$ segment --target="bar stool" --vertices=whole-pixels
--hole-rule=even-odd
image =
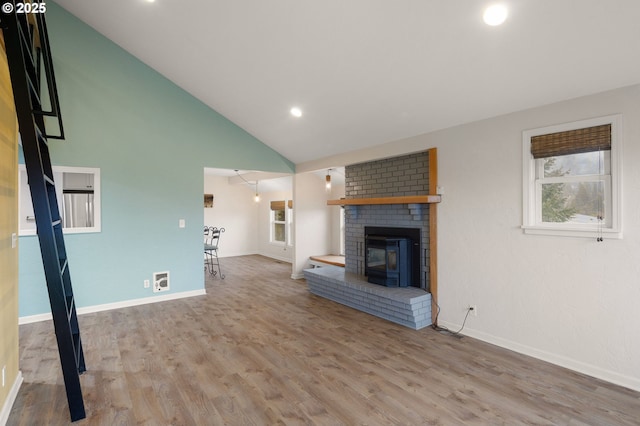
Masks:
[[[204,246],[205,262],[210,274],[214,276],[219,273],[220,278],[223,279],[226,277],[222,274],[218,254],[218,248],[219,246],[221,233],[225,233],[225,228],[209,227],[204,226],[204,238],[205,236]],[[217,271],[215,270],[215,266],[217,266]]]

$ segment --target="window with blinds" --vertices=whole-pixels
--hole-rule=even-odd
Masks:
[[[618,132],[620,116],[611,116],[523,132],[524,207],[524,230],[529,233],[549,233],[559,235],[574,235],[594,236],[600,242],[605,237],[620,237],[620,211],[618,155]]]
[[[293,214],[292,216],[293,200],[278,200],[270,202],[271,218],[271,233],[270,242],[277,244],[285,244],[292,245],[291,231]]]

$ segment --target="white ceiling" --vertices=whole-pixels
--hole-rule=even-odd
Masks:
[[[292,191],[293,187],[293,179],[291,175],[283,173],[275,173],[256,171],[223,169],[217,168],[204,168],[204,174],[221,177],[226,177],[229,184],[238,184],[249,188],[254,191],[256,190],[256,181],[260,187],[257,188],[259,192],[288,191]],[[323,187],[325,184],[325,178],[328,173],[331,177],[331,183],[337,185],[344,185],[345,181],[345,171],[344,167],[338,167],[334,168],[314,171],[314,173]]]
[[[275,173],[247,170],[238,170],[214,168],[205,168],[203,174],[227,178],[228,184],[237,185],[241,185],[249,188],[253,191],[263,192],[282,191],[292,191],[292,175],[284,173]],[[257,182],[260,187],[255,187]]]
[[[482,22],[483,9],[493,2],[472,0],[159,0],[55,0],[59,4],[153,68],[293,162],[300,163],[511,112],[640,82],[640,0],[505,0],[510,16],[501,27],[489,27]],[[294,104],[303,109],[304,115],[297,120],[288,113]]]

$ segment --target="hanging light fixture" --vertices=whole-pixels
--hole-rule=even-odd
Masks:
[[[331,169],[328,169],[327,172],[327,174],[325,178],[326,184],[326,189],[328,192],[331,188],[331,177],[330,173]]]
[[[258,191],[258,180],[256,180],[256,185],[255,183],[256,189],[254,200],[257,204],[260,200],[260,197]]]
[[[258,180],[256,180],[255,183],[255,194],[254,198],[255,202],[259,202],[260,200],[260,198],[258,190]],[[248,186],[253,185],[253,184],[246,180],[239,172],[240,171],[236,169],[234,170],[238,177],[240,177]]]

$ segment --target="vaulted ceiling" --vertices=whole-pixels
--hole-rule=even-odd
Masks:
[[[510,14],[502,26],[490,27],[482,21],[483,10],[492,2],[475,0],[158,0],[55,0],[60,5],[135,56],[293,162],[301,163],[485,118],[628,85],[640,83],[640,0],[503,0]],[[302,109],[303,115],[298,119],[288,113],[294,105]]]

